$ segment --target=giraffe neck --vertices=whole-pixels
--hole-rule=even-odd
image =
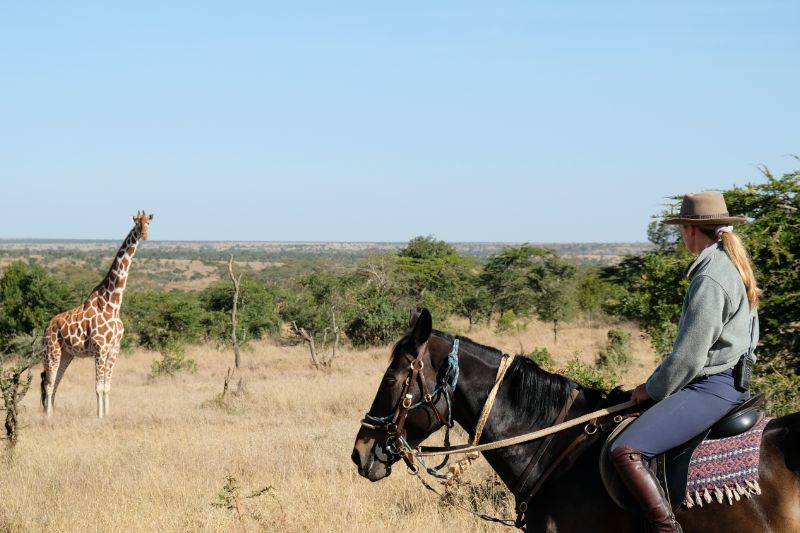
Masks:
[[[114,312],[118,313],[120,308],[123,294],[126,287],[128,272],[140,238],[138,226],[134,226],[120,247],[105,278],[97,288],[96,291],[98,298],[102,299]]]

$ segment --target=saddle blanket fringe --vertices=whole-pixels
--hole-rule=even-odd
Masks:
[[[687,483],[687,490],[683,504],[687,507],[702,506],[715,500],[719,503],[726,501],[730,505],[744,497],[750,498],[752,494],[762,494],[758,481],[759,454],[761,438],[765,426],[772,418],[763,417],[750,430],[739,435],[718,439],[707,439],[696,448],[690,461]]]

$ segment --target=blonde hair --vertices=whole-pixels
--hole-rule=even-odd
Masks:
[[[738,235],[732,232],[720,232],[719,237],[722,242],[724,250],[734,265],[740,275],[745,286],[748,300],[752,310],[757,310],[759,303],[759,299],[762,291],[757,285],[750,256],[741,239]],[[702,232],[712,238],[716,238],[715,227],[700,227]]]

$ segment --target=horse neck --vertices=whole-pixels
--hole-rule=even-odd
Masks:
[[[453,404],[453,419],[472,436],[490,391],[495,382],[502,353],[463,340],[459,352],[460,377],[456,388]],[[516,405],[512,398],[510,382],[506,382],[500,386],[491,412],[482,433],[481,442],[486,443],[531,432],[552,425],[550,413],[545,413],[545,405],[537,416],[531,416],[522,406]],[[513,490],[517,485],[526,467],[543,441],[534,441],[507,448],[502,448],[484,453],[485,458],[506,484]],[[548,373],[541,371],[541,379],[547,379]]]

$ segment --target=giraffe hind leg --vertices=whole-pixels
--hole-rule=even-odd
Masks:
[[[66,370],[72,361],[74,357],[72,354],[66,353],[62,353],[58,367],[56,373],[51,396],[51,405],[54,405],[55,397],[60,383],[63,377]]]
[[[53,400],[57,371],[61,364],[62,355],[60,343],[50,340],[45,346],[43,361],[43,365],[44,369],[42,373],[41,395],[42,407],[47,416],[51,417],[53,413]]]

